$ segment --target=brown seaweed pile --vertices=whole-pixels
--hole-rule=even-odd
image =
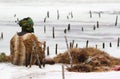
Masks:
[[[11,60],[10,56],[8,56],[3,52],[1,52],[0,55],[0,62],[10,62]]]
[[[111,56],[105,52],[95,48],[71,48],[70,51],[72,57],[72,61],[73,65],[71,68],[67,68],[68,71],[83,72],[87,72],[102,71],[106,71],[110,70],[110,68],[116,65],[120,65],[120,59],[116,58]],[[62,63],[69,64],[70,61],[68,55],[68,51],[64,51],[66,52],[60,54],[55,57],[54,58],[55,63]]]

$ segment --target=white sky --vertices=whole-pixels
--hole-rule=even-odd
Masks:
[[[116,3],[120,3],[120,0],[0,0],[0,2],[63,2],[74,3],[72,2],[77,3],[83,3],[81,2],[86,3],[105,3],[103,2],[108,3],[114,3],[112,2]]]

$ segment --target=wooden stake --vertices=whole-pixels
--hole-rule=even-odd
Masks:
[[[92,14],[91,9],[89,13],[90,13],[90,18],[92,18]]]
[[[46,46],[46,42],[43,43],[42,52],[44,53],[44,57],[45,59],[45,54]]]
[[[44,33],[46,33],[46,25],[44,25]]]
[[[44,19],[44,24],[46,21],[46,16]]]
[[[57,55],[58,44],[56,44],[55,47],[55,54]]]
[[[73,18],[73,13],[71,11],[71,18]]]
[[[76,44],[76,48],[78,48],[78,44]]]
[[[86,44],[86,48],[88,48],[88,45],[89,41],[87,39]]]
[[[49,19],[49,11],[47,11],[47,16]]]
[[[62,65],[62,79],[65,79],[64,69],[64,65]]]
[[[115,26],[117,26],[118,20],[118,16],[116,16]]]
[[[105,43],[103,43],[103,50],[105,47]]]
[[[72,48],[72,43],[70,41],[70,48]]]
[[[67,31],[65,28],[64,31],[65,35]]]
[[[99,17],[100,19],[101,17],[101,12],[98,13]]]
[[[82,26],[82,31],[84,31],[84,28]]]
[[[46,43],[45,41],[42,49],[43,54],[44,52],[44,57],[42,61],[42,64],[44,68],[46,63],[45,56],[45,51],[46,47]]]
[[[68,24],[68,32],[71,28],[70,27],[70,24]]]
[[[94,31],[96,28],[94,24],[93,29]]]
[[[47,48],[47,56],[49,56],[49,45]]]
[[[112,43],[110,41],[110,47],[112,47]]]
[[[69,19],[69,16],[67,16],[67,19]]]
[[[72,40],[72,49],[74,46],[74,40]]]
[[[3,39],[3,32],[1,32],[1,39]]]
[[[97,20],[97,28],[99,28],[99,22]]]
[[[55,32],[54,28],[54,26],[52,32],[53,30],[53,38],[55,38],[55,34],[54,30]]]
[[[119,39],[118,37],[117,46],[118,48],[119,46]]]
[[[70,51],[70,47],[68,45],[67,37],[65,35],[65,40],[67,48],[70,61],[70,64],[72,68],[72,57]]]
[[[57,19],[59,20],[60,15],[59,14],[59,10],[57,10]]]
[[[97,44],[95,45],[96,47],[97,50]]]

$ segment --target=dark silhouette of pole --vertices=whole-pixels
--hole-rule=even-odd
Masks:
[[[70,31],[71,27],[70,29],[70,24],[68,24],[68,31]]]
[[[116,16],[115,26],[117,26],[118,20],[118,16]]]
[[[57,19],[59,20],[60,15],[59,14],[59,10],[57,10]]]
[[[119,47],[119,38],[118,36],[117,47]]]
[[[48,10],[47,12],[47,17],[49,18],[50,17],[49,12]]]
[[[86,44],[86,48],[88,48],[88,45],[89,41],[87,39]]]
[[[97,28],[99,28],[99,22],[97,20]]]
[[[49,56],[49,45],[47,48],[47,56]]]
[[[55,54],[57,55],[58,44],[56,44],[55,47]]]
[[[92,13],[90,9],[89,14],[90,12],[90,18],[92,18]]]
[[[53,34],[53,38],[55,38],[55,30],[54,26],[52,30]]]

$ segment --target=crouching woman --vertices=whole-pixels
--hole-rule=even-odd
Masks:
[[[22,29],[22,31],[17,33],[17,34],[14,35],[10,41],[10,49],[11,59],[11,63],[15,65],[26,65],[26,66],[30,65],[30,66],[34,64],[40,65],[38,66],[41,67],[42,62],[44,58],[44,49],[42,49],[42,43],[38,41],[38,38],[33,34],[34,30],[33,26],[34,24],[31,18],[30,17],[26,17],[28,18],[25,18],[19,21],[19,24]]]

